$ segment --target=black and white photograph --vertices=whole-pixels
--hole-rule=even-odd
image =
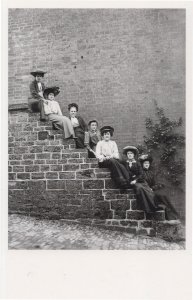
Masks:
[[[175,254],[186,255],[189,248],[190,218],[191,208],[188,189],[190,178],[187,172],[191,162],[188,148],[191,142],[189,138],[187,118],[190,107],[188,103],[187,56],[187,11],[185,7],[150,7],[93,7],[57,7],[44,5],[35,7],[15,6],[7,8],[7,24],[8,36],[7,63],[8,153],[7,238],[9,255],[22,255],[22,250],[33,260],[34,255],[45,256],[52,250],[56,258],[61,252],[66,261],[69,254],[78,259],[86,255],[96,257],[96,263],[100,256],[114,253],[118,257],[136,255],[136,260],[143,270],[140,255],[146,255],[152,264],[156,256],[160,263],[164,255],[170,253],[172,264]],[[171,294],[178,281],[173,279],[166,289],[161,291],[158,299],[180,299],[183,288],[179,285],[176,291],[178,298],[172,298]],[[135,297],[126,299],[153,299],[151,292],[144,294],[144,298],[136,298],[143,293],[139,288]],[[187,288],[183,298],[189,300],[190,292]],[[116,293],[108,292],[111,299],[118,299]],[[14,278],[11,274],[11,260],[9,260],[9,278]],[[174,273],[166,263],[166,273]],[[24,276],[35,276],[31,270]],[[132,270],[124,279],[132,277]],[[148,265],[148,259],[144,264],[144,270]],[[180,269],[183,260],[178,260]],[[122,296],[126,300],[125,288]],[[187,265],[187,258],[184,262],[184,269]],[[77,294],[73,290],[72,299]],[[67,270],[63,276],[68,276]]]
[[[9,9],[9,180],[9,249],[47,249],[140,250],[185,250],[185,25],[186,15],[184,9]]]

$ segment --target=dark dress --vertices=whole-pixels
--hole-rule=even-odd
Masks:
[[[96,156],[92,151],[96,152],[96,147],[97,143],[101,140],[101,136],[99,131],[98,130],[95,132],[90,132],[92,131],[85,132],[85,139],[84,143],[87,147],[88,151],[88,158],[96,158]]]
[[[159,208],[155,200],[155,196],[154,193],[145,180],[143,172],[140,163],[135,161],[136,162],[133,162],[131,166],[129,166],[129,162],[123,162],[124,165],[130,177],[130,182],[134,180],[136,180],[136,184],[134,185],[130,185],[129,183],[129,188],[134,188],[136,195],[137,201],[141,209],[148,213],[157,211]]]
[[[143,169],[143,173],[144,177],[145,180],[152,189],[154,192],[155,196],[155,200],[158,206],[162,206],[165,211],[165,214],[166,220],[174,220],[179,218],[179,216],[177,212],[167,197],[167,196],[162,194],[160,190],[161,190],[161,188],[159,184],[156,184],[155,179],[155,175],[152,169],[148,169],[148,170]]]
[[[46,118],[44,111],[44,107],[42,97],[37,93],[40,92],[37,81],[35,79],[30,85],[30,92],[32,97],[28,99],[28,103],[30,108],[33,112],[40,112],[40,120],[44,121],[47,120],[47,116]],[[42,86],[42,92],[44,92],[45,88],[45,86],[42,82],[41,84]]]
[[[73,126],[74,130],[76,139],[75,140],[76,144],[76,148],[85,148],[84,142],[85,138],[85,131],[87,131],[87,126],[85,122],[82,117],[78,116],[76,118],[78,119],[79,125],[80,126],[74,127]],[[71,117],[70,118],[71,120]]]

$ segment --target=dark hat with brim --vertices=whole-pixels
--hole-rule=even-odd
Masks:
[[[111,136],[112,134],[113,136],[114,128],[110,126],[103,126],[100,130],[102,136],[105,132],[110,132]]]
[[[60,91],[59,87],[55,87],[57,86],[53,87],[49,87],[45,89],[43,93],[45,99],[46,98],[47,98],[50,93],[53,93],[55,97],[56,96],[60,93]]]
[[[90,124],[95,122],[95,124],[96,122],[98,126],[98,121],[95,119],[92,120],[91,119],[88,123],[89,127],[90,125]]]
[[[134,154],[134,155],[138,154],[138,149],[134,146],[127,146],[123,148],[123,154],[125,154],[126,155],[128,151],[132,151]]]
[[[150,161],[148,162],[152,163],[153,159],[149,154],[144,154],[140,156],[139,159],[140,163],[142,163],[146,161]]]
[[[38,75],[40,75],[40,76],[44,77],[44,74],[48,73],[40,70],[36,70],[38,71],[30,72],[30,74],[35,77]]]

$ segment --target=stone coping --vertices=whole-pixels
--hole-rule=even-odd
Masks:
[[[29,103],[19,103],[15,104],[9,104],[8,109],[8,111],[19,111],[22,110],[20,111],[27,110],[29,109],[28,104]]]

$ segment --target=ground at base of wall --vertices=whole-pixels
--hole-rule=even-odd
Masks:
[[[9,236],[8,234],[9,242],[9,249],[32,249],[57,250],[61,249],[68,250],[119,250],[181,250],[185,249],[185,241],[177,242],[168,242],[159,238],[153,237],[136,236],[133,234],[111,231],[101,228],[97,228],[86,225],[75,224],[57,220],[42,220],[32,217],[14,214],[9,216]]]

